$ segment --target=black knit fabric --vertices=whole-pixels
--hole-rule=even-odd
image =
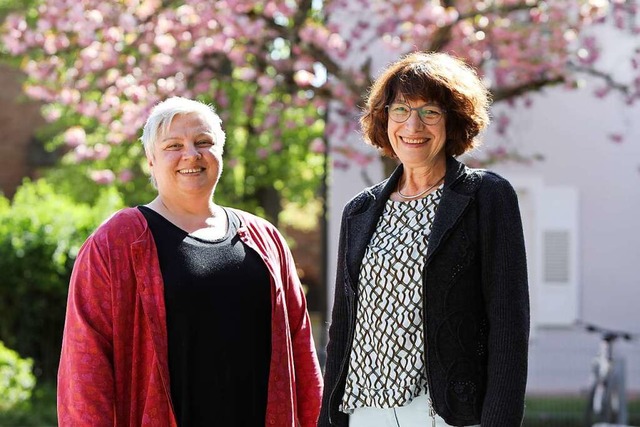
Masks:
[[[224,237],[216,241],[208,241],[193,237],[154,211],[141,205],[139,210],[145,215],[156,244],[164,284],[167,330],[171,399],[179,427],[220,425],[229,426],[264,426],[266,409],[271,355],[271,289],[268,269],[258,254],[243,243],[236,233],[241,221],[231,210],[226,210],[229,220],[228,231]]]
[[[522,227],[516,194],[511,185],[495,173],[470,169],[454,159],[449,157],[442,198],[433,225],[425,262],[423,281],[425,300],[425,345],[428,385],[436,412],[450,425],[457,426],[480,424],[484,427],[516,427],[522,424],[527,371],[529,320],[529,305],[526,260]],[[334,304],[328,342],[323,402],[318,426],[348,426],[348,415],[337,410],[344,392],[346,373],[352,344],[358,294],[357,286],[360,267],[365,250],[388,198],[397,185],[403,169],[400,165],[389,179],[360,193],[346,205],[343,214],[340,235]]]

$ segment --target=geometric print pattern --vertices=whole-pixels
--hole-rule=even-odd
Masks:
[[[422,275],[429,236],[442,191],[441,185],[438,190],[421,199],[403,202],[388,200],[363,258],[358,285],[359,295],[353,345],[341,408],[341,412],[352,413],[355,408],[367,407],[388,408],[404,406],[426,390],[427,385],[424,352]]]

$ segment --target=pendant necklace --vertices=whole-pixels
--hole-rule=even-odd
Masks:
[[[437,186],[445,177],[444,175],[432,185],[425,190],[417,194],[413,195],[406,195],[401,192],[399,187],[397,188],[397,192],[400,197],[405,200],[411,200],[416,199],[424,195]]]

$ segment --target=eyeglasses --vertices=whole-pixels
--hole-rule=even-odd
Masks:
[[[446,111],[429,105],[413,108],[406,104],[401,102],[395,102],[385,106],[391,119],[395,122],[400,123],[407,121],[414,110],[417,111],[419,119],[426,125],[437,125]]]

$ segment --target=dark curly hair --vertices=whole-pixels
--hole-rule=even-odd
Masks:
[[[405,56],[387,67],[371,86],[360,123],[365,140],[382,151],[385,156],[396,157],[388,139],[387,130],[388,115],[385,106],[397,99],[414,100],[428,100],[436,103],[445,110],[446,130],[447,139],[445,147],[447,155],[458,156],[470,150],[479,144],[477,137],[480,132],[487,127],[490,121],[488,111],[491,100],[490,93],[479,78],[475,70],[459,59],[444,53],[433,53],[417,52]]]

